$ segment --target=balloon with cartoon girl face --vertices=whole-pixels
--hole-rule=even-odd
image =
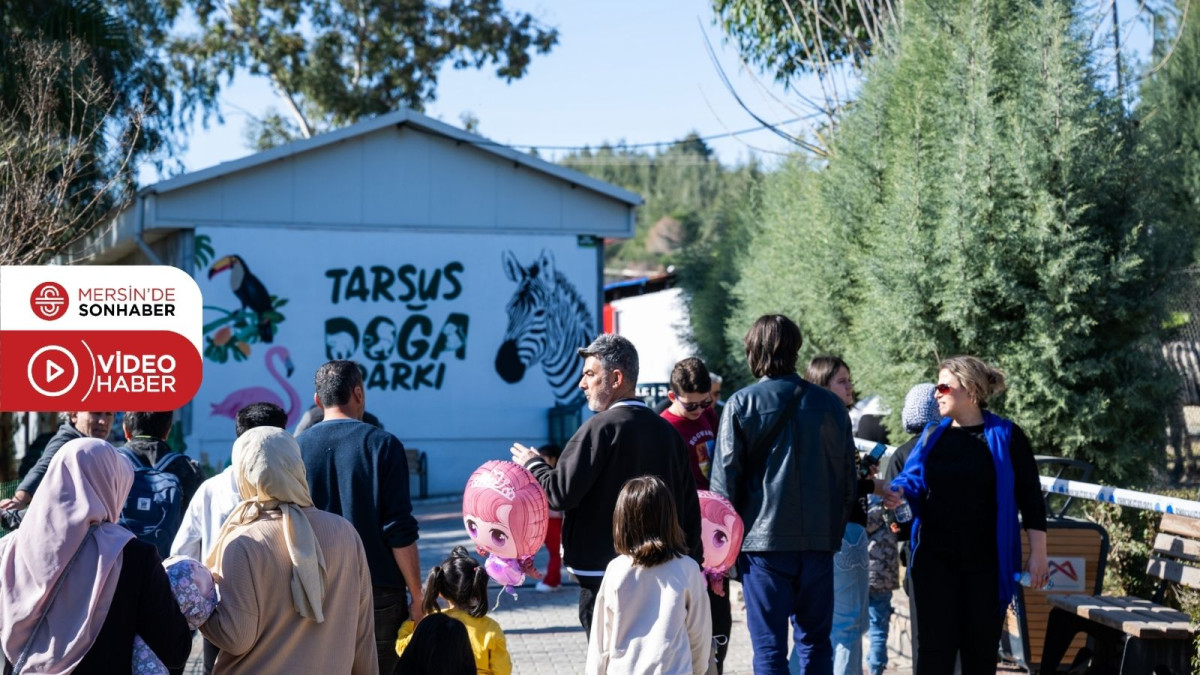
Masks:
[[[531,560],[542,545],[547,531],[549,512],[547,499],[540,485],[528,470],[513,462],[493,460],[485,463],[470,476],[463,496],[463,519],[467,532],[481,555],[486,555],[485,568],[490,577],[513,593],[513,587],[522,584],[526,575],[542,578]]]
[[[719,595],[724,595],[722,580],[739,555],[744,533],[744,523],[731,504],[725,497],[709,491],[698,490],[700,504],[703,552],[703,563],[702,568],[712,590]]]

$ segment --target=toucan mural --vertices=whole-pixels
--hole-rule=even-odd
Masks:
[[[226,270],[230,270],[230,286],[236,297],[241,301],[243,311],[247,309],[253,310],[257,317],[258,335],[262,342],[269,343],[273,342],[274,326],[267,315],[272,309],[271,297],[262,281],[251,272],[242,258],[238,255],[228,255],[216,261],[209,270],[208,275],[209,279]]]
[[[262,280],[251,272],[244,258],[234,253],[218,258],[208,269],[209,280],[225,271],[229,272],[230,288],[241,306],[235,309],[211,304],[204,304],[206,315],[217,314],[212,320],[207,319],[203,329],[205,336],[204,357],[220,364],[230,360],[245,361],[251,356],[253,343],[271,343],[275,341],[278,325],[286,319],[280,310],[288,303],[287,299],[270,294]],[[207,240],[202,240],[197,236],[198,268],[208,263],[214,251]],[[201,249],[205,255],[199,258]]]

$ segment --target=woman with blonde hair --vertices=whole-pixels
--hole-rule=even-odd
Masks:
[[[942,421],[928,425],[892,487],[909,502],[915,517],[912,533],[909,572],[912,576],[917,620],[921,628],[917,642],[916,669],[917,675],[954,673],[956,656],[961,658],[962,674],[994,673],[1004,613],[1015,592],[1023,561],[1019,529],[1023,523],[1031,548],[1027,564],[1034,588],[1042,588],[1049,577],[1045,538],[1046,518],[1037,470],[1028,438],[1018,425],[987,410],[990,399],[1006,389],[1004,374],[974,356],[955,356],[940,363],[935,395]]]
[[[260,426],[244,433],[234,444],[232,461],[241,503],[231,512],[206,562],[217,578],[222,601],[200,630],[220,650],[213,673],[264,673],[305,672],[373,674],[378,672],[374,632],[371,582],[363,546],[353,526],[342,517],[314,508],[298,443],[283,429]]]

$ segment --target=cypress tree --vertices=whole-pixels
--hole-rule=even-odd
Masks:
[[[791,306],[818,348],[840,352],[850,364],[859,390],[882,393],[896,411],[910,385],[935,378],[938,359],[962,352],[979,356],[1008,372],[1010,389],[994,406],[1027,430],[1037,452],[1089,459],[1109,481],[1137,480],[1162,453],[1165,409],[1175,392],[1162,384],[1163,368],[1157,344],[1171,274],[1190,253],[1190,233],[1147,207],[1148,155],[1134,144],[1130,123],[1118,101],[1102,87],[1086,37],[1069,0],[927,0],[906,4],[899,31],[869,69],[853,109],[841,120],[830,159],[813,180],[816,203],[802,215],[791,214],[796,261],[769,291],[745,271],[738,291],[748,315],[764,308],[763,295],[795,299]],[[768,209],[789,199],[770,186],[764,200]],[[777,226],[765,216],[759,239]]]
[[[1154,53],[1155,68],[1143,81],[1137,113],[1148,155],[1154,161],[1156,188],[1153,193],[1153,202],[1145,207],[1163,209],[1160,218],[1177,221],[1194,231],[1200,228],[1200,7],[1189,5],[1188,0],[1180,0],[1175,21],[1165,23],[1156,39]]]
[[[725,324],[730,356],[736,356],[741,368],[746,369],[742,342],[746,331],[756,318],[765,313],[782,313],[798,320],[804,336],[802,358],[806,359],[814,354],[841,351],[845,345],[843,338],[849,318],[847,311],[851,305],[847,245],[842,233],[829,229],[820,192],[820,173],[805,158],[793,157],[777,171],[767,176],[758,219],[747,224],[745,229],[748,242],[735,260],[739,271],[731,293],[733,301]]]

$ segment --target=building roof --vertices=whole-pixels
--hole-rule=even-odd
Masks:
[[[142,189],[108,223],[67,248],[57,259],[60,263],[103,263],[130,262],[128,256],[140,247],[145,262],[185,265],[191,254],[171,244],[173,231],[207,225],[242,224],[321,226],[333,223],[358,227],[386,227],[387,219],[408,220],[407,227],[453,231],[503,231],[569,233],[602,237],[633,236],[633,209],[644,202],[638,194],[457,128],[406,108],[343,128],[155,183]],[[526,195],[507,190],[512,184],[492,183],[491,192],[476,193],[473,198],[438,202],[434,188],[444,189],[463,172],[468,182],[481,176],[462,161],[441,162],[436,173],[422,173],[427,167],[412,164],[398,182],[421,174],[431,189],[427,202],[404,202],[396,191],[380,185],[390,179],[372,173],[371,195],[385,195],[383,202],[354,201],[351,197],[331,201],[327,197],[351,182],[368,193],[353,171],[321,175],[330,157],[343,162],[356,145],[376,148],[369,161],[418,148],[408,159],[419,163],[434,148],[470,146],[471,154],[484,153],[493,165],[507,165],[541,179]],[[423,146],[380,133],[390,129],[430,141]],[[260,198],[261,194],[281,183],[269,181],[283,181],[282,203]],[[471,210],[488,208],[504,216],[482,220]],[[511,180],[520,173],[495,174],[502,180]],[[293,174],[280,166],[309,167]],[[589,203],[602,208],[579,210],[580,205]],[[430,222],[434,208],[442,222]],[[389,138],[383,144],[367,138]],[[557,183],[563,190],[547,189]]]
[[[576,171],[519,151],[502,144],[452,126],[408,109],[401,109],[350,126],[286,144],[274,148],[156,183],[145,189],[157,194],[163,194],[282,159],[290,157],[392,126],[404,126],[462,143],[468,143],[484,151],[633,206],[641,205],[644,201],[640,195]]]

